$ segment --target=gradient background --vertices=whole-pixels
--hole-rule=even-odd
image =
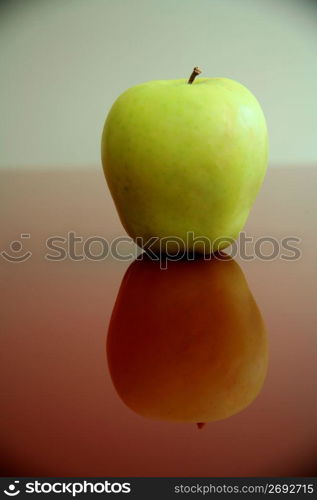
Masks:
[[[97,169],[100,163],[100,147],[99,140],[106,115],[115,98],[127,88],[142,81],[188,77],[194,65],[202,67],[204,76],[223,76],[238,80],[255,93],[264,108],[270,132],[270,159],[272,165],[316,164],[317,160],[317,105],[316,92],[317,70],[317,3],[312,0],[58,0],[51,1],[11,0],[0,3],[0,50],[1,70],[0,91],[2,119],[0,125],[1,149],[0,165],[4,167],[13,166],[46,168],[51,167],[73,167],[92,165]]]
[[[1,282],[0,419],[0,465],[2,475],[83,476],[299,476],[316,475],[317,438],[316,287],[317,98],[317,2],[288,0],[161,0],[72,0],[38,1],[3,1],[0,5],[1,111],[0,135],[1,145],[0,170],[1,212],[0,251],[10,251],[9,244],[26,231],[32,235],[21,251],[32,250],[32,258],[20,266],[0,259]],[[48,262],[43,259],[46,237],[74,231],[85,238],[97,234],[109,240],[124,234],[103,177],[100,161],[100,138],[105,117],[114,99],[127,87],[145,80],[187,77],[197,63],[204,69],[204,76],[227,76],[241,81],[257,95],[267,115],[270,137],[270,169],[246,226],[248,236],[301,237],[302,258],[292,262],[283,260],[239,262],[267,325],[270,347],[269,371],[262,392],[254,402],[240,414],[197,430],[196,426],[147,420],[127,409],[116,394],[107,367],[105,347],[108,324],[120,283],[129,262],[107,261],[78,261]]]

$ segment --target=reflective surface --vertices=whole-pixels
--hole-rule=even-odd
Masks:
[[[110,318],[124,274],[133,259],[122,261],[107,257],[103,260],[92,260],[101,248],[87,245],[84,259],[83,241],[58,241],[61,248],[69,246],[73,259],[45,260],[47,253],[56,257],[60,252],[46,249],[45,241],[50,237],[66,238],[69,231],[84,239],[97,235],[111,242],[117,236],[124,235],[106,188],[102,174],[94,169],[72,173],[54,171],[50,173],[9,171],[1,173],[1,252],[0,262],[1,274],[1,365],[0,460],[2,474],[12,475],[159,476],[239,476],[310,475],[316,472],[317,445],[316,282],[316,210],[317,174],[308,169],[285,170],[271,169],[245,229],[248,236],[275,238],[280,244],[284,237],[300,237],[301,258],[294,260],[235,259],[246,279],[225,271],[220,283],[226,283],[223,299],[215,306],[209,281],[202,277],[193,290],[182,281],[187,272],[175,271],[179,278],[169,280],[170,267],[159,285],[154,286],[155,280],[146,278],[147,294],[138,270],[133,288],[140,288],[134,297],[124,284],[123,324],[114,323],[111,334],[120,342],[108,356],[114,385],[109,370],[106,351],[106,341]],[[220,310],[234,324],[243,325],[242,307],[233,309],[232,287],[245,282],[243,301],[253,295],[266,325],[269,347],[268,369],[262,390],[229,418],[209,422],[199,430],[194,422],[166,419],[166,414],[148,415],[154,403],[144,396],[146,379],[152,384],[146,396],[153,394],[153,387],[165,387],[165,409],[178,394],[180,399],[174,409],[174,416],[184,402],[180,389],[185,371],[188,375],[187,388],[191,403],[186,409],[197,408],[194,396],[200,394],[201,409],[212,388],[215,401],[215,372],[204,388],[202,382],[210,369],[200,365],[201,353],[208,352],[208,342],[199,352],[199,344],[192,343],[193,351],[187,349],[187,364],[166,362],[164,355],[151,372],[151,363],[138,363],[134,381],[124,373],[124,367],[133,368],[128,352],[134,344],[137,356],[149,357],[152,344],[144,345],[147,328],[157,343],[154,352],[163,354],[168,336],[173,342],[170,348],[179,350],[188,331],[215,332],[214,324],[223,325]],[[130,395],[139,400],[139,407],[131,409],[124,402],[127,388]],[[178,283],[183,296],[169,297],[169,290],[178,288],[173,283]],[[132,247],[124,241],[119,249],[127,255]],[[136,305],[142,328],[136,328],[135,317]],[[169,303],[174,304],[170,318],[165,314]],[[235,352],[230,341],[222,352]],[[196,360],[196,372],[190,364],[191,352]],[[133,304],[132,315],[128,312],[129,295]],[[146,304],[143,324],[141,300]],[[174,385],[167,382],[176,371]],[[194,390],[194,381],[199,382],[200,392]],[[231,326],[226,329],[228,335],[234,335]],[[159,318],[163,327],[155,329]],[[264,243],[263,252],[271,252]],[[122,364],[122,356],[130,361]],[[155,294],[160,285],[162,293]],[[180,319],[175,323],[176,311]]]
[[[139,415],[160,420],[195,423],[201,428],[207,422],[221,420],[237,413],[246,407],[255,399],[262,387],[267,372],[268,356],[267,336],[261,315],[237,263],[232,260],[220,260],[220,255],[209,261],[201,259],[169,262],[166,269],[162,269],[158,262],[146,258],[134,261],[124,276],[111,319],[107,341],[107,350],[110,372],[115,387],[123,402]]]

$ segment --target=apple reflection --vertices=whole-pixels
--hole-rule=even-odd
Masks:
[[[204,260],[169,262],[167,270],[161,270],[159,264],[148,259],[131,263],[123,279],[111,318],[107,342],[108,363],[114,386],[119,396],[126,405],[138,414],[148,418],[171,421],[202,423],[224,419],[239,412],[250,404],[260,392],[266,375],[268,359],[267,337],[262,317],[239,266],[234,260]]]

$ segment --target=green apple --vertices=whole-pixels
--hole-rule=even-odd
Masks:
[[[266,121],[258,101],[248,89],[236,81],[225,78],[193,78],[201,71],[196,67],[189,81],[185,79],[152,81],[134,86],[123,93],[114,103],[105,122],[102,138],[102,161],[106,178],[123,226],[131,237],[141,246],[146,247],[150,241],[152,250],[159,252],[176,253],[181,249],[202,253],[206,252],[206,241],[210,242],[212,252],[229,245],[242,229],[263,180],[267,166],[268,144]]]

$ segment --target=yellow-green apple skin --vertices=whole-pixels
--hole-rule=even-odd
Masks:
[[[153,419],[183,422],[209,422],[226,418],[239,412],[248,406],[259,394],[266,376],[268,360],[268,350],[266,330],[260,313],[241,270],[234,260],[206,260],[202,258],[193,261],[183,260],[171,262],[166,270],[160,269],[159,263],[150,260],[136,261],[130,266],[123,280],[111,318],[107,342],[107,351],[110,373],[117,392],[124,403],[137,414]]]
[[[266,121],[258,101],[248,89],[236,81],[225,78],[197,78],[191,85],[184,79],[149,82],[137,85],[124,92],[114,103],[105,122],[102,138],[102,161],[107,182],[124,228],[139,245],[142,237],[143,245],[152,238],[157,238],[156,243],[151,246],[152,250],[174,253],[179,250],[180,245],[166,239],[174,236],[184,243],[185,250],[202,253],[207,249],[203,244],[188,242],[188,233],[193,233],[195,238],[206,237],[212,244],[213,251],[229,245],[231,239],[235,239],[243,227],[262,182],[267,168],[268,142]],[[220,238],[228,238],[229,241],[218,242]]]

